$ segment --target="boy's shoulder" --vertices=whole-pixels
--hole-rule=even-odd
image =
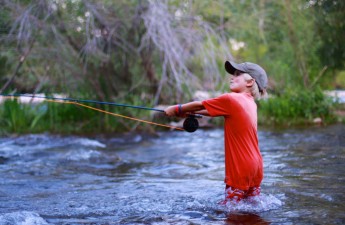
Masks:
[[[237,97],[245,96],[247,94],[235,92],[228,92],[230,93],[226,93],[222,94],[225,96],[238,98]]]
[[[225,97],[229,99],[230,101],[235,102],[233,101],[237,102],[248,101],[253,101],[254,99],[252,95],[248,93],[241,93],[235,92],[231,92],[229,93],[225,93],[224,96]]]

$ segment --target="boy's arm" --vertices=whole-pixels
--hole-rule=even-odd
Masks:
[[[196,112],[206,113],[201,115],[206,115],[207,110],[206,110],[201,101],[193,101],[195,102],[191,102],[183,104],[182,104],[180,108],[179,109],[179,105],[176,105],[170,106],[164,110],[167,116],[181,116],[189,112],[196,113]],[[207,114],[208,116],[208,113]]]
[[[196,111],[193,113],[206,116],[210,116],[209,112],[205,109],[204,110]]]

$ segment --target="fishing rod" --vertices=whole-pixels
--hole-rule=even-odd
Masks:
[[[95,104],[108,105],[121,107],[125,107],[144,110],[148,110],[160,112],[165,113],[165,111],[160,109],[141,106],[137,106],[112,102],[108,102],[92,100],[79,99],[69,98],[54,97],[44,96],[31,95],[25,94],[0,94],[0,96],[9,97],[20,98],[18,97],[38,98],[53,101],[67,101],[68,103],[72,103],[85,107],[95,110],[110,114],[117,116],[121,116],[120,115],[101,110],[88,106],[79,103],[91,103]],[[201,118],[202,116],[198,114],[194,114],[190,115],[187,115],[187,117],[184,122],[183,125],[184,130],[188,132],[193,132],[195,131],[199,128],[199,124],[197,119],[195,118]],[[149,122],[143,120],[135,119],[136,120],[142,122]],[[130,119],[130,117],[122,116],[120,117],[122,117]],[[158,125],[160,124],[150,122],[152,124]],[[176,126],[172,128],[176,129]]]
[[[136,106],[125,104],[121,104],[112,102],[108,102],[91,100],[77,99],[71,98],[67,98],[40,96],[35,95],[19,94],[1,94],[1,96],[14,97],[22,97],[37,98],[55,100],[68,101],[72,102],[89,103],[117,106],[133,108],[140,109],[156,111],[165,113],[164,112],[164,110],[153,108],[146,107],[140,106]]]

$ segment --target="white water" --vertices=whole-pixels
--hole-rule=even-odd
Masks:
[[[223,169],[224,171],[222,130],[200,130],[193,134],[181,132],[163,132],[157,138],[138,134],[129,134],[108,138],[102,136],[90,138],[73,136],[65,137],[45,134],[0,138],[0,224],[190,224],[266,224],[271,222],[277,224],[340,224],[345,221],[344,211],[344,160],[345,156],[344,137],[344,125],[334,127],[279,131],[260,131],[259,136],[265,167],[265,176],[262,186],[262,195],[235,204],[231,202],[224,206],[217,204],[224,198]]]

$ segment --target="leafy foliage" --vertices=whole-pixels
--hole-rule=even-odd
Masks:
[[[262,103],[263,111],[272,116],[275,123],[298,118],[332,117],[324,111],[331,109],[326,100],[321,98],[321,90],[314,88],[328,89],[345,87],[343,78],[345,51],[343,43],[344,33],[344,0],[288,1],[264,0],[257,1],[247,0],[240,1],[234,0],[211,1],[205,0],[192,1],[186,0],[159,1],[139,0],[98,1],[92,0],[75,1],[25,0],[19,1],[1,0],[0,9],[0,87],[4,92],[31,93],[63,93],[74,98],[96,99],[142,105],[172,104],[191,100],[194,90],[202,90],[227,92],[228,88],[224,66],[224,60],[249,61],[261,64],[269,74],[269,91],[278,97]],[[64,125],[67,131],[81,130],[103,130],[134,129],[137,123],[97,115],[87,110],[79,110],[73,105],[57,106],[53,103],[38,107],[19,106],[14,103],[7,103],[0,107],[3,118],[0,122],[13,132],[23,130],[25,126],[36,131],[47,129],[52,130],[61,130]],[[144,113],[122,110],[127,114],[147,117]],[[297,97],[292,93],[291,89],[304,91],[297,91]],[[22,121],[18,117],[26,117]]]
[[[261,123],[270,124],[282,124],[291,125],[303,123],[312,123],[314,118],[320,118],[329,122],[334,119],[334,115],[331,113],[334,106],[333,100],[327,97],[323,93],[320,88],[317,88],[312,92],[306,90],[298,89],[289,89],[279,96],[270,98],[265,101],[260,102]]]
[[[318,49],[318,54],[322,62],[332,68],[337,69],[345,69],[345,47],[344,43],[345,31],[345,2],[341,0],[318,0],[314,2],[313,7],[315,15],[315,24],[316,34],[321,37],[322,43]]]
[[[73,104],[64,103],[48,102],[29,104],[22,104],[15,100],[7,100],[2,104],[0,104],[0,113],[1,117],[0,124],[1,128],[0,130],[1,134],[6,133],[38,133],[47,131],[54,133],[74,133],[93,134],[101,132],[105,133],[110,132],[119,132],[125,130],[131,130],[133,129],[150,131],[152,128],[144,123],[140,123],[136,121],[126,119],[106,114],[84,107]],[[126,108],[106,106],[102,107],[98,106],[92,106],[109,112],[147,120],[151,120],[150,115],[147,111],[137,110],[129,110]]]

